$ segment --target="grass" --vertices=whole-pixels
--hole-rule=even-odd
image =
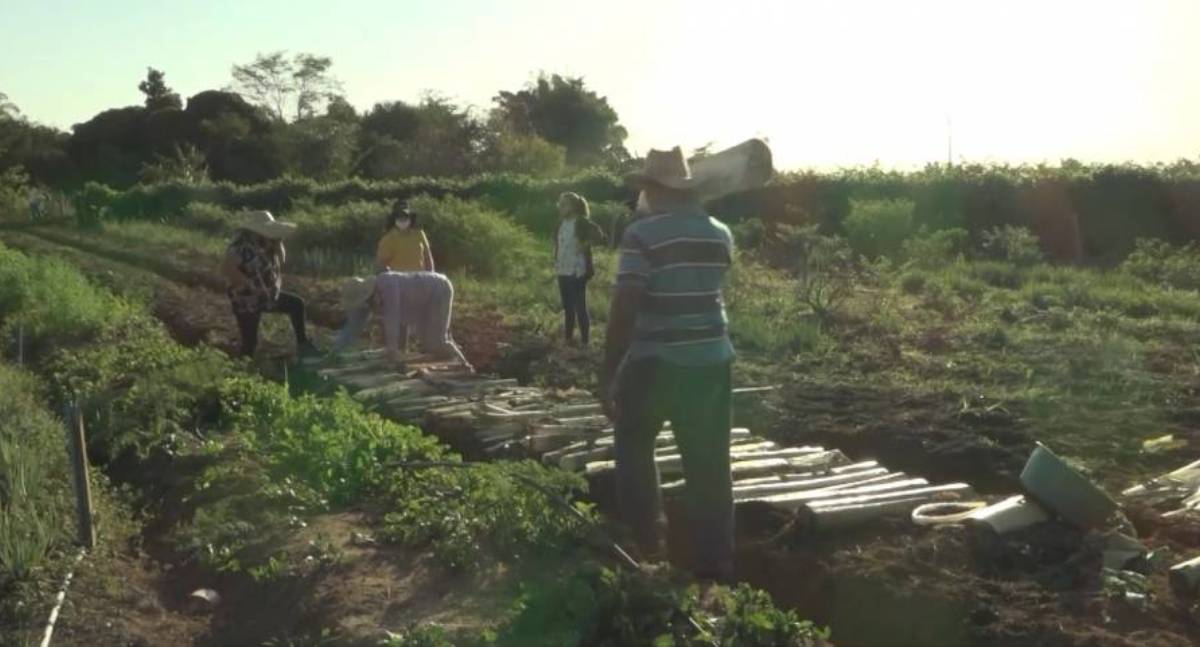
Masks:
[[[1143,254],[1135,268],[1097,269],[1040,264],[1018,244],[1021,262],[1001,258],[964,260],[960,243],[932,235],[905,241],[903,255],[919,248],[927,251],[899,266],[886,266],[881,275],[854,275],[854,290],[838,317],[813,317],[798,295],[798,285],[792,274],[757,261],[753,250],[743,253],[730,276],[726,293],[732,336],[740,354],[735,379],[742,383],[787,381],[797,361],[810,381],[896,384],[916,392],[978,393],[1015,411],[1039,438],[1108,474],[1113,483],[1142,476],[1157,465],[1138,454],[1140,440],[1180,428],[1171,412],[1194,405],[1190,384],[1197,363],[1191,340],[1200,332],[1200,298],[1158,278],[1154,254]],[[499,313],[507,327],[526,340],[557,344],[562,319],[548,241],[497,223],[495,210],[463,200],[429,200],[424,208],[442,219],[442,239],[458,256],[490,254],[497,240],[517,250],[509,260],[450,264],[447,268],[457,287],[457,308],[464,313]],[[225,243],[222,238],[164,225],[110,225],[99,236],[133,246],[147,257],[166,257],[173,246],[186,245],[216,258]],[[369,248],[357,253],[295,244],[286,270],[330,282],[368,271]],[[588,289],[595,338],[602,339],[616,254],[604,249],[597,253],[597,276]],[[540,368],[554,384],[590,385],[596,352],[568,365],[550,362]],[[334,209],[311,216],[324,230],[370,222],[377,214],[366,204],[350,210],[360,215],[339,226]],[[1167,255],[1170,276],[1190,276],[1189,254]],[[483,219],[495,232],[476,240],[462,234]],[[193,260],[180,260],[182,271],[204,271]]]

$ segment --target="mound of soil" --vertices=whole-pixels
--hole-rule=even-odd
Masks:
[[[822,536],[787,534],[766,545],[748,545],[739,551],[739,574],[751,583],[770,591],[779,603],[796,608],[801,615],[831,626],[836,645],[1189,645],[1200,639],[1200,630],[1189,604],[1171,595],[1163,567],[1152,570],[1147,580],[1149,592],[1144,599],[1106,586],[1098,545],[1073,528],[1052,521],[1002,538],[968,527],[917,528],[903,520],[879,523],[850,533]]]
[[[1008,410],[976,404],[965,411],[960,395],[947,393],[923,393],[865,385],[829,384],[801,380],[786,387],[781,395],[783,414],[781,420],[768,434],[772,439],[794,445],[813,444],[839,449],[855,459],[875,459],[893,469],[909,471],[935,481],[966,481],[982,493],[1010,493],[1019,490],[1019,474],[1035,444],[1021,419]]]

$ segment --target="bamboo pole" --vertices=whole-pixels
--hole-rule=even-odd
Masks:
[[[79,543],[87,550],[95,547],[95,532],[93,522],[93,510],[90,485],[86,438],[83,417],[77,404],[73,402],[67,409],[66,426],[69,456],[71,460],[75,494]]]

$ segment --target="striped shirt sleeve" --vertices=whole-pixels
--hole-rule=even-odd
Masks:
[[[651,268],[649,260],[646,256],[646,247],[631,228],[624,233],[619,248],[619,257],[617,277],[617,284],[643,285],[648,281]]]

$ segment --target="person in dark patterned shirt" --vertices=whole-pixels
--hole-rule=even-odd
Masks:
[[[295,224],[278,221],[266,210],[248,213],[237,230],[228,248],[220,269],[227,282],[227,291],[240,334],[242,356],[253,356],[257,347],[259,326],[262,313],[275,312],[288,314],[294,331],[298,354],[315,354],[316,350],[305,333],[305,302],[297,295],[282,291],[282,266],[286,256],[283,240],[294,232]]]

